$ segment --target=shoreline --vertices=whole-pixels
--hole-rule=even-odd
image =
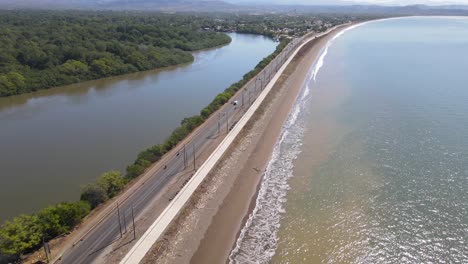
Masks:
[[[306,44],[293,59],[257,112],[236,141],[205,181],[176,221],[171,226],[162,239],[155,244],[145,257],[143,263],[189,263],[223,263],[227,261],[230,253],[244,225],[255,206],[255,202],[264,171],[271,158],[273,149],[282,133],[283,124],[286,120],[302,88],[310,69],[330,39],[350,25],[345,25],[335,30]]]
[[[279,103],[281,108],[275,116],[276,120],[270,120],[272,127],[268,127],[264,134],[271,133],[270,128],[275,129],[274,141],[270,139],[265,142],[260,141],[258,144],[267,143],[267,152],[262,153],[264,161],[262,167],[264,172],[271,160],[275,146],[279,143],[280,138],[283,133],[284,124],[287,120],[296,103],[298,98],[303,90],[307,77],[321,55],[323,50],[334,37],[354,25],[350,25],[341,27],[320,38],[309,43],[301,49],[294,59],[294,63],[286,69],[285,83],[280,83],[278,89],[288,90]],[[235,234],[235,239],[231,246],[225,249],[228,258],[222,263],[229,263],[229,258],[230,254],[235,247],[243,228],[257,205],[257,199],[258,195],[261,190],[261,185],[265,175],[263,172],[253,176],[258,178],[254,193],[250,193],[250,198],[248,202],[248,208],[245,214],[237,216],[242,219],[239,229],[231,231]],[[198,248],[190,263],[197,263],[201,264],[206,263],[211,259],[213,254],[210,250],[214,243],[219,243],[219,239],[215,237],[204,237],[202,243]],[[215,220],[211,223],[210,228],[215,230],[221,223]],[[235,193],[231,192],[238,200],[243,196]],[[223,202],[227,205],[234,201],[228,199]],[[277,107],[273,102],[271,107]]]
[[[195,61],[195,55],[198,53],[209,51],[222,48],[228,46],[232,43],[232,38],[227,33],[223,32],[218,32],[229,36],[230,41],[226,43],[214,46],[191,51],[184,51],[192,55],[192,61],[184,62],[166,66],[143,70],[139,70],[132,72],[128,72],[123,74],[113,75],[101,77],[94,79],[89,79],[81,80],[77,82],[55,86],[50,87],[13,95],[4,96],[0,96],[0,98],[13,98],[21,96],[29,96],[33,98],[43,96],[50,95],[46,92],[50,90],[53,94],[60,93],[60,90],[71,90],[79,88],[78,86],[88,85],[93,82],[114,81],[113,79],[118,79],[115,81],[119,81],[121,79],[132,79],[131,77],[138,75],[144,75],[150,73],[156,73],[173,70],[186,66],[193,64]]]
[[[172,71],[189,66],[195,62],[195,60],[191,62],[183,63],[164,67],[134,72],[111,76],[104,77],[97,79],[85,80],[75,83],[65,85],[57,86],[21,94],[9,96],[1,97],[0,98],[1,101],[9,101],[21,99],[26,101],[19,104],[11,104],[16,107],[20,104],[20,106],[27,102],[27,100],[49,96],[63,95],[72,94],[80,90],[87,90],[95,89],[95,86],[98,86],[104,83],[108,83],[112,84],[123,81],[132,80],[136,80],[144,76],[148,75],[159,74],[163,72],[168,72]],[[194,52],[192,53],[208,51],[211,49],[207,49]],[[221,48],[225,46],[213,48],[214,49]]]

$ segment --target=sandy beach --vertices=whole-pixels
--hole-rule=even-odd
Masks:
[[[249,214],[253,208],[260,181],[271,156],[274,147],[282,131],[283,124],[287,118],[307,75],[315,60],[326,43],[344,27],[342,27],[325,36],[310,42],[300,50],[286,69],[264,102],[233,145],[201,186],[188,205],[165,234],[164,238],[157,242],[146,256],[142,263],[225,263]]]

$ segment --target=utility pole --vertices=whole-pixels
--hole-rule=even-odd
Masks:
[[[120,238],[122,238],[123,234],[122,233],[122,228],[120,220],[120,214],[119,205],[117,202],[117,213],[119,225],[120,234]]]
[[[50,252],[50,249],[45,241],[45,237],[43,235],[42,240],[44,249],[47,262],[48,264],[50,260],[49,256]]]
[[[187,158],[186,151],[186,146],[185,143],[183,148],[184,150],[184,169],[186,169],[186,163],[187,165],[186,158]]]
[[[193,148],[193,160],[194,170],[196,170],[196,155],[195,148],[195,144],[194,142],[192,146]]]
[[[266,68],[263,72],[263,80],[267,80],[265,78]],[[263,86],[262,84],[262,91],[264,87]]]
[[[218,115],[218,135],[220,135],[220,124],[221,116],[221,112],[219,112]]]
[[[242,94],[242,108],[244,108],[244,99],[245,89],[243,89]]]
[[[123,213],[124,230],[125,235],[127,232],[127,226],[126,221],[125,210]]]
[[[229,133],[229,114],[228,116],[229,110],[226,110],[225,114],[226,118],[226,122],[227,134]]]
[[[134,241],[136,238],[135,225],[134,214],[133,203],[132,205],[132,209],[131,207],[132,211],[131,209],[132,217],[133,227]]]

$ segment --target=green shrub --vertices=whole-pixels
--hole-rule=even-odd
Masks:
[[[124,180],[121,176],[121,172],[113,170],[115,171],[111,171],[104,173],[97,179],[96,184],[103,189],[104,189],[108,197],[111,198],[113,197],[120,192],[123,188],[125,184]]]
[[[82,189],[80,197],[80,200],[83,201],[87,202],[91,207],[93,209],[99,205],[100,204],[109,199],[109,198],[105,190],[101,187],[95,184],[88,184]]]
[[[138,164],[133,164],[126,167],[126,173],[125,177],[129,179],[132,179],[136,177],[141,174],[144,170],[145,168]]]
[[[41,228],[43,234],[48,238],[52,238],[70,231],[77,224],[91,211],[91,206],[87,202],[81,201],[71,203],[68,202],[64,203],[60,203],[43,209],[37,214],[38,222]]]
[[[11,221],[7,221],[1,226],[0,231],[0,255],[12,255],[19,256],[32,250],[36,248],[40,245],[42,238],[42,231],[38,221],[38,217],[35,215],[21,215],[16,217]]]

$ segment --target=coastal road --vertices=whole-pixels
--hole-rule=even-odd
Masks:
[[[255,77],[227,103],[207,120],[193,135],[191,141],[185,144],[186,161],[184,165],[184,146],[177,146],[175,150],[170,152],[171,157],[157,170],[125,200],[119,202],[119,211],[115,210],[109,214],[72,247],[65,250],[61,257],[56,263],[74,264],[95,262],[102,252],[120,239],[121,230],[132,230],[132,206],[136,221],[144,214],[145,209],[151,206],[154,200],[175,177],[181,177],[182,174],[195,172],[193,161],[194,154],[197,165],[205,161],[199,159],[202,153],[207,158],[206,152],[213,149],[214,145],[220,143],[215,138],[225,136],[230,128],[239,120],[248,107],[260,93],[294,48],[300,41],[294,40],[266,68]],[[238,104],[234,105],[235,100]]]

